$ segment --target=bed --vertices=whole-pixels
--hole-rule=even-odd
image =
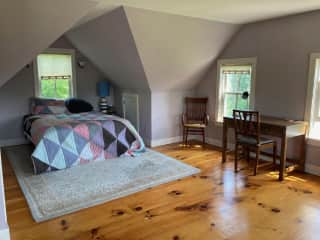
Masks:
[[[73,114],[66,111],[50,111],[53,109],[58,110],[57,102],[48,108],[47,106],[39,108],[39,106],[33,106],[33,113],[24,117],[24,133],[27,139],[31,141],[35,148],[31,156],[35,174],[68,168],[77,165],[85,164],[94,161],[99,161],[122,156],[134,156],[145,151],[145,147],[142,139],[130,122],[122,118],[97,112],[89,112]],[[42,109],[42,111],[35,111],[35,109]]]

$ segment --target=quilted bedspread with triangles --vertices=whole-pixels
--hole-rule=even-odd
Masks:
[[[36,115],[31,115],[25,119],[25,133],[35,146],[35,148],[31,156],[36,174],[51,171],[63,169],[95,161],[103,160],[126,155],[134,156],[144,151],[145,147],[142,139],[130,122],[121,118],[96,112],[88,112],[90,113],[70,114],[62,114],[54,115],[50,114]]]

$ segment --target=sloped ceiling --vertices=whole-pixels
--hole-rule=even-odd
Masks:
[[[127,7],[124,7],[132,33],[146,74],[151,91],[160,91],[185,90],[192,89],[198,81],[202,78],[225,45],[233,35],[239,28],[239,25],[218,22],[157,12]]]
[[[46,48],[55,40],[65,32],[72,27],[75,22],[88,13],[88,12],[96,3],[86,0],[57,0],[53,1],[49,0],[12,0],[8,1],[1,1],[0,16],[0,53],[0,87],[25,65],[31,61],[39,52]]]
[[[153,91],[160,91],[187,90],[192,88],[199,82],[222,49],[239,27],[238,25],[181,16],[127,7],[120,7],[74,29],[66,34],[69,40],[81,51],[116,85],[121,88],[134,89],[147,89]]]
[[[124,9],[121,7],[105,14],[74,29],[66,34],[71,43],[76,47],[94,63],[99,69],[112,83],[121,88],[149,90],[148,82],[132,35]]]
[[[152,1],[148,0],[39,0],[12,0],[1,3],[0,18],[0,48],[1,52],[0,61],[0,86],[56,39],[73,26],[73,30],[67,34],[70,41],[92,61],[102,72],[119,86],[123,88],[140,89],[150,89],[154,91],[159,91],[189,89],[200,79],[217,56],[240,26],[239,24],[312,10],[320,8],[319,0],[302,1],[298,0],[271,0],[267,1],[245,0],[241,1],[223,0],[187,0],[183,1],[173,0]]]
[[[89,13],[86,19],[94,18],[102,14],[116,6],[123,6],[134,7],[142,9],[151,10],[166,13],[199,18],[226,22],[240,24],[257,21],[278,17],[304,12],[314,10],[320,9],[320,0],[270,0],[266,1],[252,0],[157,0],[97,0],[99,4]]]

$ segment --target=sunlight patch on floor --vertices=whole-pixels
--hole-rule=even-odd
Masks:
[[[304,179],[296,176],[286,176],[285,179],[286,180],[294,182],[299,182],[303,183],[308,181]],[[266,173],[265,175],[274,179],[278,179],[279,177],[279,172],[273,171]]]

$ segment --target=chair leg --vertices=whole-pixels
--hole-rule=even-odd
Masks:
[[[188,128],[186,128],[186,132],[185,141],[185,145],[189,144],[188,143],[188,132],[189,134]]]
[[[256,150],[256,158],[254,168],[254,176],[258,175],[257,174],[258,167],[260,155],[260,150],[259,146]]]
[[[238,170],[238,150],[239,146],[237,143],[235,146],[235,152],[234,165],[235,163],[234,168],[234,169],[235,174]]]
[[[205,130],[203,128],[202,132],[203,142],[203,148],[205,145]]]
[[[185,135],[186,137],[185,127],[183,127],[183,144],[185,144]]]
[[[277,144],[275,141],[273,148],[273,171],[276,171],[276,165],[277,151]]]
[[[248,164],[250,160],[250,148],[248,147],[246,147],[246,158]]]

